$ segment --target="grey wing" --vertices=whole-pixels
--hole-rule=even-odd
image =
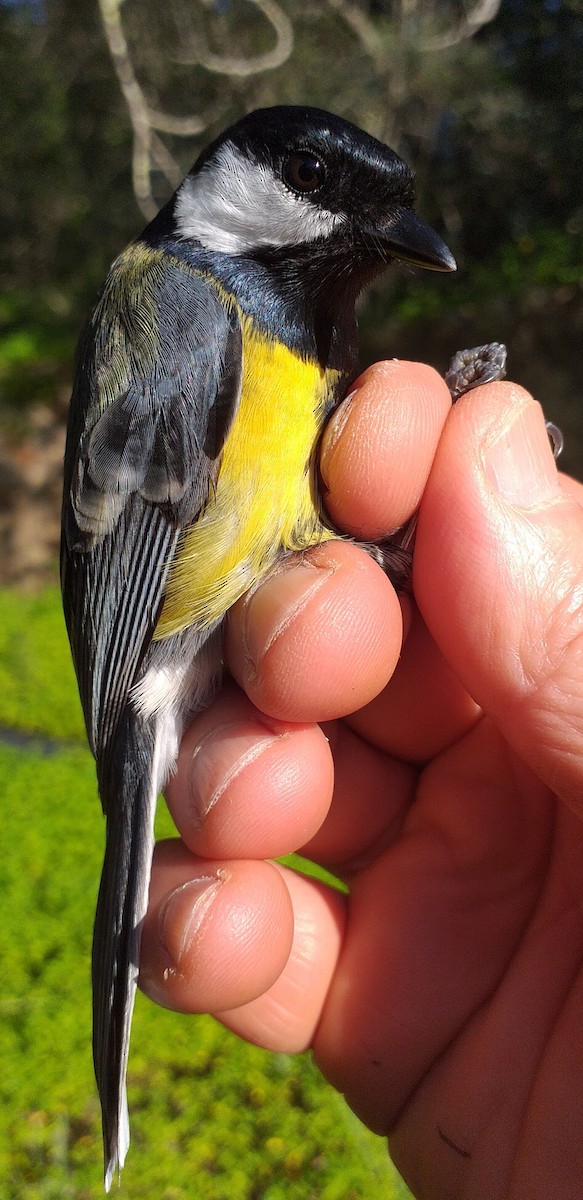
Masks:
[[[157,320],[153,350],[146,354],[140,346],[139,332],[124,345],[120,370],[119,315],[109,309],[120,297],[120,287],[104,292],[98,312],[82,346],[72,402],[66,454],[61,565],[64,608],[90,743],[96,757],[103,757],[120,719],[129,691],[149,645],[162,602],[166,579],[181,529],[193,521],[205,503],[219,468],[221,450],[239,403],[242,359],[240,324],[236,310],[227,308],[212,287],[170,261],[162,275],[154,280]],[[120,389],[103,404],[100,395],[100,381],[120,378]],[[130,311],[121,325],[130,331],[140,315]]]

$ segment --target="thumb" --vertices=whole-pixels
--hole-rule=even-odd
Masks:
[[[415,554],[414,588],[421,611],[438,645],[468,691],[503,732],[505,738],[546,784],[583,813],[583,512],[577,500],[577,485],[558,476],[539,404],[513,384],[494,383],[470,393],[455,405],[445,427],[421,506]]]

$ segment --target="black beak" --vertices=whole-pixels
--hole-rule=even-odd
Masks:
[[[375,228],[375,237],[380,239],[383,247],[392,257],[433,270],[450,272],[457,270],[455,259],[445,244],[431,228],[426,224],[410,209],[398,208],[386,226]]]

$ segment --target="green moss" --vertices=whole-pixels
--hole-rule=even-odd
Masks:
[[[24,596],[14,591],[0,590],[0,726],[64,740],[85,742],[84,727],[58,591],[54,587],[38,595]]]

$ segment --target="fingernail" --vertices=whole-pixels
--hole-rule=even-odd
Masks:
[[[328,486],[330,468],[339,442],[351,412],[354,399],[358,393],[358,388],[347,396],[336,411],[330,417],[321,440],[319,459],[319,471],[324,485]]]
[[[160,914],[160,929],[163,943],[176,968],[180,969],[184,959],[187,955],[204,919],[208,912],[218,891],[227,877],[227,872],[221,871],[188,881],[174,890],[167,899]]]
[[[261,584],[249,593],[246,600],[243,631],[249,679],[255,678],[259,673],[263,659],[278,637],[295,619],[336,570],[336,565],[321,559],[316,563],[305,555],[285,562]],[[273,615],[274,609],[272,586],[277,585],[277,604],[278,620],[274,623]]]
[[[194,822],[200,827],[210,812],[216,805],[225,791],[250,763],[254,762],[269,748],[286,734],[257,734],[257,727],[246,721],[234,721],[214,727],[200,742],[193,751],[190,770],[190,777]],[[233,762],[229,770],[225,772],[225,761],[232,758]]]
[[[492,483],[503,499],[509,503],[521,507],[534,507],[549,501],[561,493],[557,471],[544,421],[542,410],[537,402],[532,401],[518,408],[512,422],[489,447],[486,453],[486,469]]]

